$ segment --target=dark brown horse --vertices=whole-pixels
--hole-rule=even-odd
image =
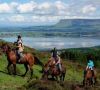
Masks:
[[[96,82],[96,71],[94,69],[94,76],[93,73],[91,70],[91,69],[88,68],[84,77],[83,84],[85,86],[91,86],[92,85],[93,86]]]
[[[16,64],[20,64],[24,64],[26,71],[22,76],[25,76],[27,73],[30,68],[31,74],[31,78],[33,74],[33,68],[31,67],[35,64],[38,64],[42,66],[43,65],[41,61],[40,63],[40,60],[36,57],[34,56],[30,53],[26,53],[23,55],[23,59],[19,62],[21,63],[18,62],[17,58],[16,51],[11,49],[9,45],[5,44],[3,45],[1,46],[3,47],[1,47],[3,51],[4,52],[5,52],[7,57],[8,63],[7,69],[9,74],[10,74],[10,72],[9,68],[12,64],[13,65],[14,71],[14,75],[16,75]]]
[[[60,79],[60,81],[64,81],[65,76],[66,72],[66,68],[62,65],[62,69],[61,73],[55,65],[53,61],[53,58],[50,58],[49,60],[44,66],[43,72],[42,79],[46,79],[47,80],[49,75],[52,76],[53,79],[55,77],[58,82],[58,76]]]

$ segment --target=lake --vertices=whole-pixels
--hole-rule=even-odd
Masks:
[[[100,45],[100,39],[91,38],[85,37],[79,37],[75,38],[69,37],[62,37],[58,36],[60,37],[22,37],[24,45],[29,46],[36,49],[41,50],[51,49],[55,47],[58,49],[71,48],[87,47],[97,46]],[[17,38],[15,37],[4,37],[0,38],[1,39],[6,40],[4,41],[15,42]]]

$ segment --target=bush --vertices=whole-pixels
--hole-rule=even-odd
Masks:
[[[30,82],[25,86],[27,90],[64,90],[62,88],[57,82],[49,81],[35,80],[34,82],[34,80]]]

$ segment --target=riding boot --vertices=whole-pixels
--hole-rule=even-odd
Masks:
[[[19,63],[21,60],[21,58],[19,58],[18,61]]]
[[[62,67],[60,63],[59,62],[58,67],[60,72],[62,72]]]
[[[94,77],[94,71],[92,70],[91,69],[92,73],[92,77]]]
[[[19,63],[23,58],[23,53],[21,51],[19,54],[20,57],[18,61]]]
[[[17,61],[20,63],[23,59],[23,57],[19,57],[21,58]]]

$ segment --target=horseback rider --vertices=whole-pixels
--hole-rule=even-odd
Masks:
[[[88,61],[86,69],[84,73],[85,75],[86,73],[86,72],[89,68],[91,70],[92,74],[93,77],[94,75],[94,64],[92,56],[89,56],[88,59]]]
[[[18,62],[20,62],[23,57],[23,51],[24,49],[23,42],[20,35],[18,35],[17,44],[17,52],[18,58]]]
[[[56,48],[55,48],[50,52],[52,52],[51,57],[52,57],[54,61],[53,61],[55,65],[56,67],[57,65],[58,70],[61,72],[62,71],[61,60],[59,56]]]
[[[17,44],[22,43],[23,45],[23,42],[20,35],[18,35],[17,40]]]
[[[51,56],[56,60],[58,52],[57,51],[56,47],[50,52],[52,53]]]

